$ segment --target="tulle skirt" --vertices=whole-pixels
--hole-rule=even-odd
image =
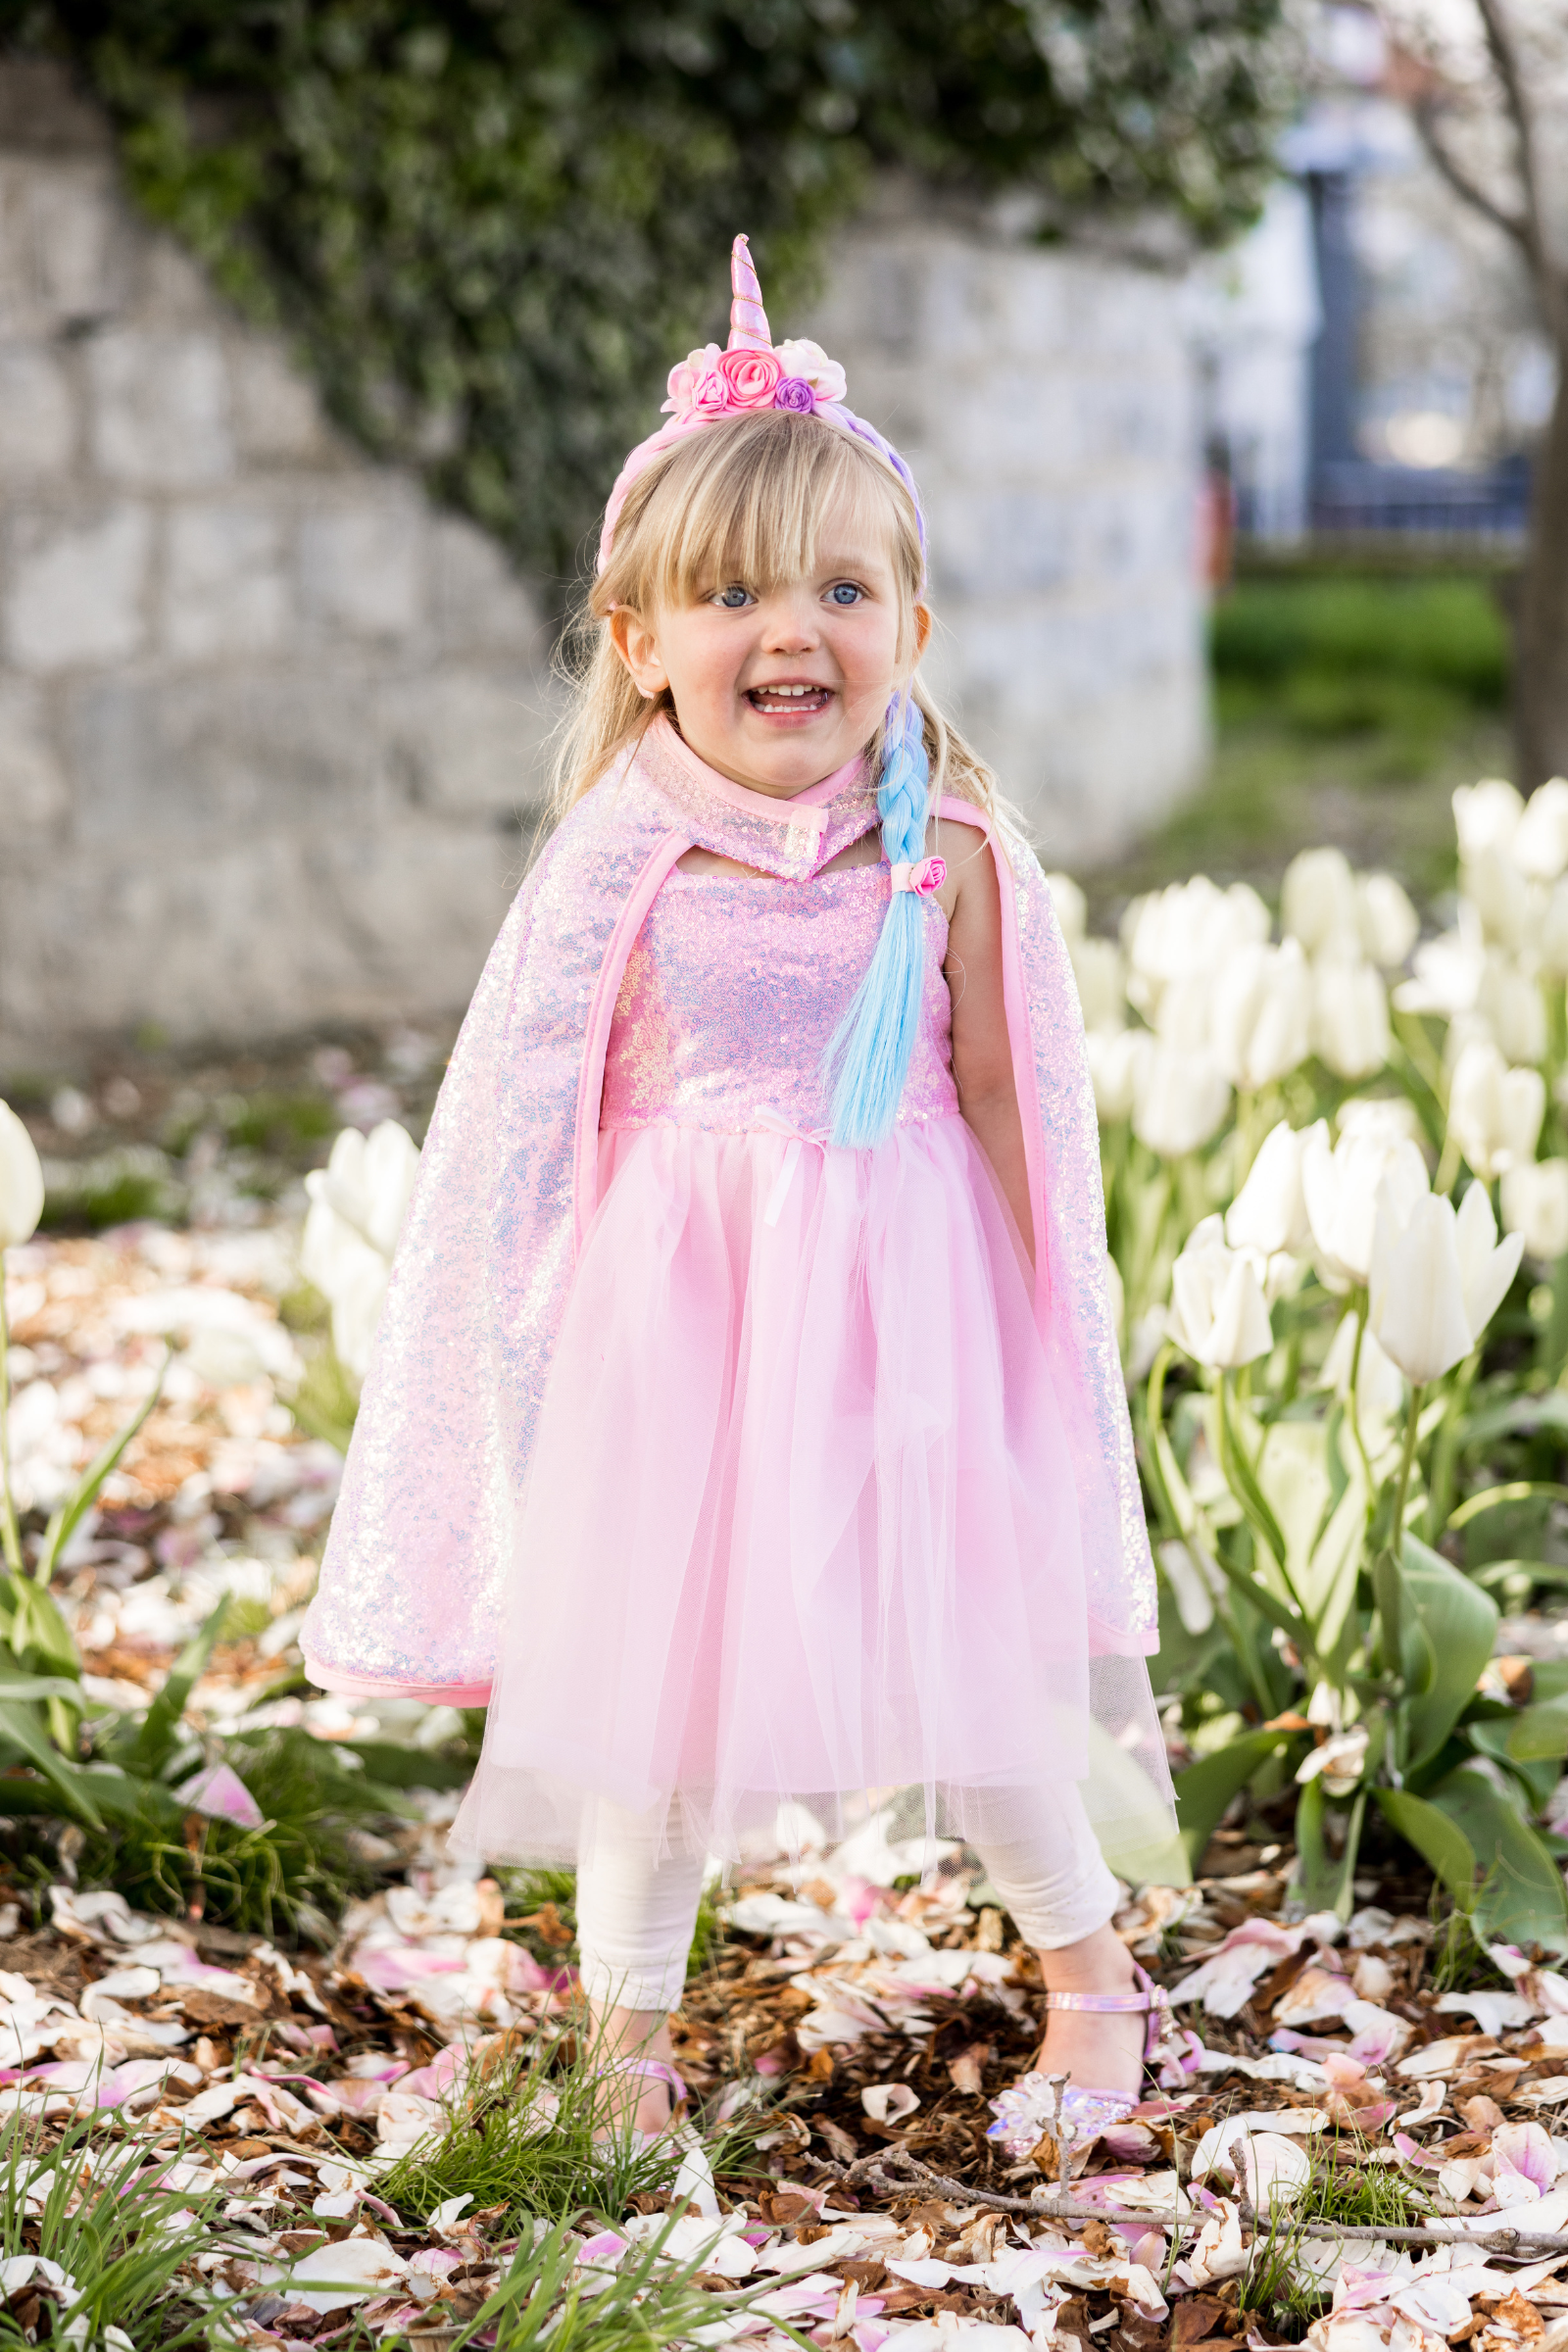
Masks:
[[[523,1505],[482,1758],[454,1837],[496,1859],[569,1859],[592,1849],[600,1804],[640,1821],[653,1847],[735,1856],[771,1839],[782,1799],[797,1798],[833,1835],[885,1791],[921,1788],[930,1826],[1004,1836],[1009,1805],[1089,1771],[1091,1670],[1075,1486],[1054,1381],[1031,1306],[1031,1274],[994,1174],[962,1118],[956,1115],[904,1126],[874,1151],[831,1151],[793,1135],[660,1124],[602,1137],[603,1200],[582,1252],[559,1338]],[[1148,1683],[1141,1660],[1117,1661],[1141,1688],[1147,1724]]]

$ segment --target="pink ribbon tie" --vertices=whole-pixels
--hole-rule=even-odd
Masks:
[[[893,893],[907,890],[922,898],[933,894],[942,887],[947,877],[946,860],[938,855],[913,863],[894,863],[891,868],[891,889]]]

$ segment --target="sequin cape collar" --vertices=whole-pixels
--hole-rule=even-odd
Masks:
[[[787,804],[745,791],[698,761],[667,720],[659,720],[559,826],[521,888],[485,966],[441,1089],[396,1258],[303,1647],[310,1676],[328,1690],[466,1704],[484,1703],[533,1434],[578,1250],[597,1201],[599,1103],[610,1026],[628,954],[658,890],[684,850],[699,845],[787,880],[806,880],[875,822],[874,792],[858,762]],[[942,813],[989,831],[1003,890],[1005,1004],[1025,1137],[1037,1246],[1037,1315],[1054,1364],[1072,1449],[1091,1608],[1091,1647],[1102,1654],[1145,1654],[1157,1646],[1153,1579],[1104,1266],[1104,1225],[1095,1108],[1073,976],[1038,861],[1024,842],[966,803],[944,802]]]

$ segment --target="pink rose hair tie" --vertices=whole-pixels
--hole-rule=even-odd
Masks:
[[[891,865],[891,890],[895,893],[907,890],[922,898],[932,895],[942,887],[947,878],[947,862],[941,856],[930,856],[919,861],[910,863],[902,862]]]
[[[631,451],[611,492],[602,528],[597,567],[602,573],[610,559],[615,526],[630,488],[651,462],[694,430],[728,418],[772,409],[816,416],[859,440],[876,454],[907,490],[915,509],[923,557],[927,540],[924,515],[909,467],[883,436],[845,406],[845,369],[808,338],[773,343],[746,235],[733,239],[731,323],[726,348],[711,343],[691,353],[670,371],[663,411],[669,420]]]

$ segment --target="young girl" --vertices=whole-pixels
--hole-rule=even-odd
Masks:
[[[489,1858],[576,1860],[582,1979],[648,2132],[672,2113],[667,2014],[679,2001],[706,1858],[770,1838],[787,1798],[835,1831],[876,1792],[922,1788],[928,1824],[969,1840],[1043,1967],[1053,2005],[1041,2067],[1071,2078],[1077,2133],[1127,2108],[1158,2031],[1156,1997],[1109,1926],[1117,1886],[1101,1849],[1146,1877],[1170,1849],[1169,1788],[1143,1657],[1155,1645],[1152,1580],[1107,1289],[1096,1127],[1072,976],[1036,860],[999,814],[990,776],[924,691],[925,520],[904,461],[844,405],[844,373],[810,342],[772,344],[744,237],[735,240],[731,334],[671,372],[668,422],[632,453],[608,504],[557,825],[492,953],[443,1086],[399,1251],[306,1642],[310,1674],[329,1690],[489,1705],[484,1750],[454,1837]],[[1053,2109],[1036,2074],[1000,2102],[996,2136],[1027,2150]]]

